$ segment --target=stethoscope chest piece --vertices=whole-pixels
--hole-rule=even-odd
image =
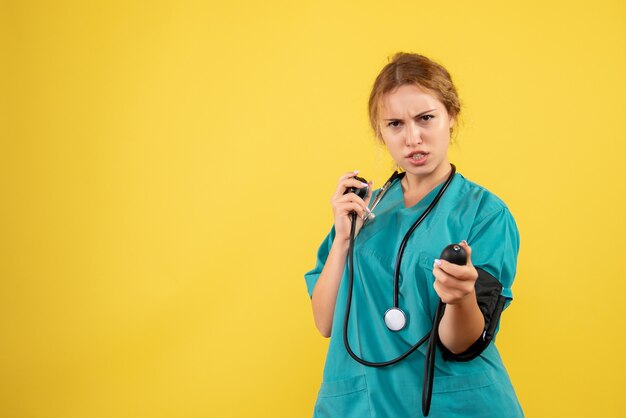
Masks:
[[[388,310],[385,314],[384,319],[385,323],[389,330],[394,331],[398,331],[404,328],[406,324],[407,320],[406,321],[406,316],[402,310],[398,308],[394,307]]]

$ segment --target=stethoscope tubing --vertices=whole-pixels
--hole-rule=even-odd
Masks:
[[[433,326],[430,331],[404,353],[393,359],[381,362],[374,362],[366,360],[354,353],[350,346],[348,339],[348,328],[352,299],[354,279],[354,243],[356,230],[357,216],[353,211],[351,218],[350,242],[348,256],[349,277],[348,290],[343,332],[344,345],[349,355],[357,362],[369,367],[385,367],[398,363],[410,355],[428,340],[428,345],[426,353],[424,371],[424,382],[422,394],[422,411],[424,416],[428,416],[432,397],[432,391],[434,376],[435,352],[436,341],[438,340],[438,328],[446,306],[440,299],[433,320]],[[394,284],[393,307],[399,309],[399,280],[401,263],[406,245],[411,235],[435,207],[447,189],[455,175],[456,167],[451,163],[451,171],[446,181],[435,197],[433,201],[408,230],[403,239],[400,246],[394,272]],[[380,193],[386,192],[395,178],[402,177],[395,172],[386,183]],[[380,194],[375,201],[375,206],[383,199]]]
[[[348,261],[350,274],[349,275],[348,291],[346,309],[344,319],[343,337],[346,350],[353,359],[362,364],[369,367],[386,367],[397,363],[410,355],[428,339],[431,333],[431,330],[415,344],[404,353],[393,359],[382,362],[371,362],[360,357],[352,351],[348,339],[348,326],[351,307],[354,277],[353,272],[353,264],[354,238],[356,226],[356,213],[352,213],[352,220]]]
[[[453,178],[456,172],[456,167],[451,163],[451,171],[446,181],[435,197],[433,201],[414,223],[407,232],[404,237],[399,249],[394,274],[394,286],[393,307],[398,308],[399,306],[399,280],[401,263],[406,245],[410,237],[415,230],[430,213],[437,204],[447,189]]]
[[[431,336],[431,330],[404,353],[393,359],[381,362],[374,362],[363,359],[353,352],[348,341],[348,328],[353,289],[354,275],[354,242],[356,230],[356,213],[352,213],[351,216],[352,221],[351,225],[349,250],[348,257],[349,277],[347,301],[344,319],[344,327],[343,331],[344,343],[346,350],[353,359],[362,364],[371,367],[385,367],[395,364],[409,356]],[[420,224],[432,210],[441,198],[451,182],[456,172],[456,167],[451,163],[451,171],[446,181],[443,186],[439,191],[433,201],[408,230],[404,237],[399,250],[394,275],[394,307],[398,307],[399,283],[399,279],[401,262],[405,247],[411,235]],[[399,177],[396,172],[392,177]]]

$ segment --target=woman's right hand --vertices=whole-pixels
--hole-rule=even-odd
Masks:
[[[363,188],[367,185],[353,178],[358,174],[358,170],[344,174],[339,178],[337,188],[331,199],[331,204],[333,209],[335,222],[335,239],[342,240],[349,240],[351,227],[351,212],[356,212],[357,216],[357,221],[355,237],[363,224],[363,218],[367,213],[367,207],[372,196],[373,182],[371,181],[367,184],[368,188],[368,193],[364,200],[355,193],[350,193],[344,194],[349,187]]]

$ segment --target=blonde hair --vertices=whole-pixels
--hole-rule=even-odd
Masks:
[[[450,75],[444,67],[424,56],[417,54],[399,52],[394,55],[391,60],[382,70],[377,77],[371,91],[368,104],[370,124],[377,139],[382,142],[382,137],[378,121],[381,101],[384,95],[403,85],[414,85],[434,92],[445,107],[449,115],[456,121],[461,109],[460,101],[457,92]]]

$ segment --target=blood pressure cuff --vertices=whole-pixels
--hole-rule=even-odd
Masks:
[[[502,295],[503,286],[496,278],[484,270],[477,268],[478,274],[478,278],[475,283],[475,289],[478,305],[484,317],[484,331],[477,341],[470,346],[466,351],[458,354],[454,354],[443,345],[439,339],[437,341],[444,360],[463,362],[472,360],[478,356],[486,349],[493,339],[495,335],[502,311],[503,311],[508,298]]]

